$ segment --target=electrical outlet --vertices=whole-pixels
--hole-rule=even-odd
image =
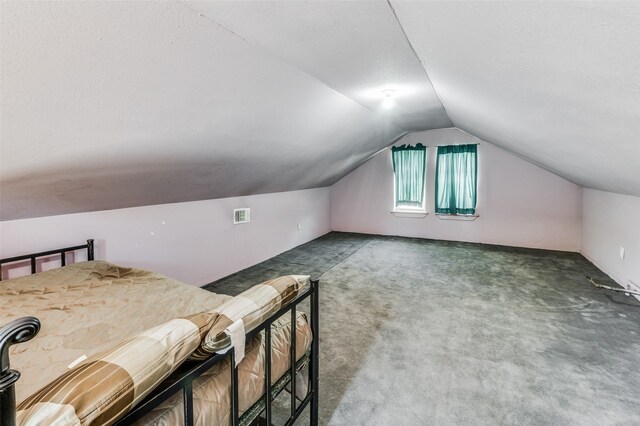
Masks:
[[[302,226],[299,222],[297,225],[297,230],[301,230],[302,228]]]
[[[625,256],[625,249],[624,247],[620,247],[619,250],[619,255],[620,259],[624,260]]]

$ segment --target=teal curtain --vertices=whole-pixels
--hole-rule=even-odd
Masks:
[[[437,151],[436,174],[436,213],[470,215],[475,214],[477,195],[477,144],[464,145],[439,146]]]
[[[409,207],[418,208],[422,207],[423,203],[425,179],[426,157],[426,147],[420,143],[415,146],[404,145],[397,147],[392,147],[392,158],[395,181],[396,207]]]

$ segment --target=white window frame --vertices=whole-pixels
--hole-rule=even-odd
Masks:
[[[396,189],[396,173],[394,172],[392,166],[393,182],[393,210],[390,212],[397,217],[412,217],[419,218],[427,216],[429,212],[426,210],[427,192],[428,157],[429,153],[428,146],[425,145],[426,149],[425,154],[424,180],[423,199],[421,207],[399,206],[397,204]],[[393,162],[391,149],[389,147],[389,160]]]

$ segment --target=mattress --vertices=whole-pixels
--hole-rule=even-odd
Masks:
[[[231,296],[216,294],[166,277],[157,273],[130,268],[124,268],[101,261],[88,261],[28,276],[0,282],[0,325],[22,316],[34,316],[40,319],[42,327],[35,339],[10,347],[11,365],[23,375],[16,385],[16,398],[18,403],[66,371],[76,361],[111,347],[115,344],[147,329],[173,319],[212,309],[227,301]],[[208,425],[228,424],[230,373],[228,361],[216,365],[194,382],[194,410],[197,424]],[[247,343],[246,356],[239,368],[240,412],[251,406],[264,392],[264,337],[260,335]],[[289,320],[283,318],[274,322],[272,338],[272,375],[274,383],[289,367]],[[175,396],[147,415],[139,424],[173,425],[182,423],[182,407],[181,396]],[[311,344],[311,331],[303,313],[297,316],[297,358],[301,357]]]

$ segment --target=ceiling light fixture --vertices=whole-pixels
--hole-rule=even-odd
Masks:
[[[383,100],[382,105],[383,108],[388,109],[392,108],[395,104],[395,100],[393,99],[395,94],[395,90],[383,90],[382,92],[383,96]]]

